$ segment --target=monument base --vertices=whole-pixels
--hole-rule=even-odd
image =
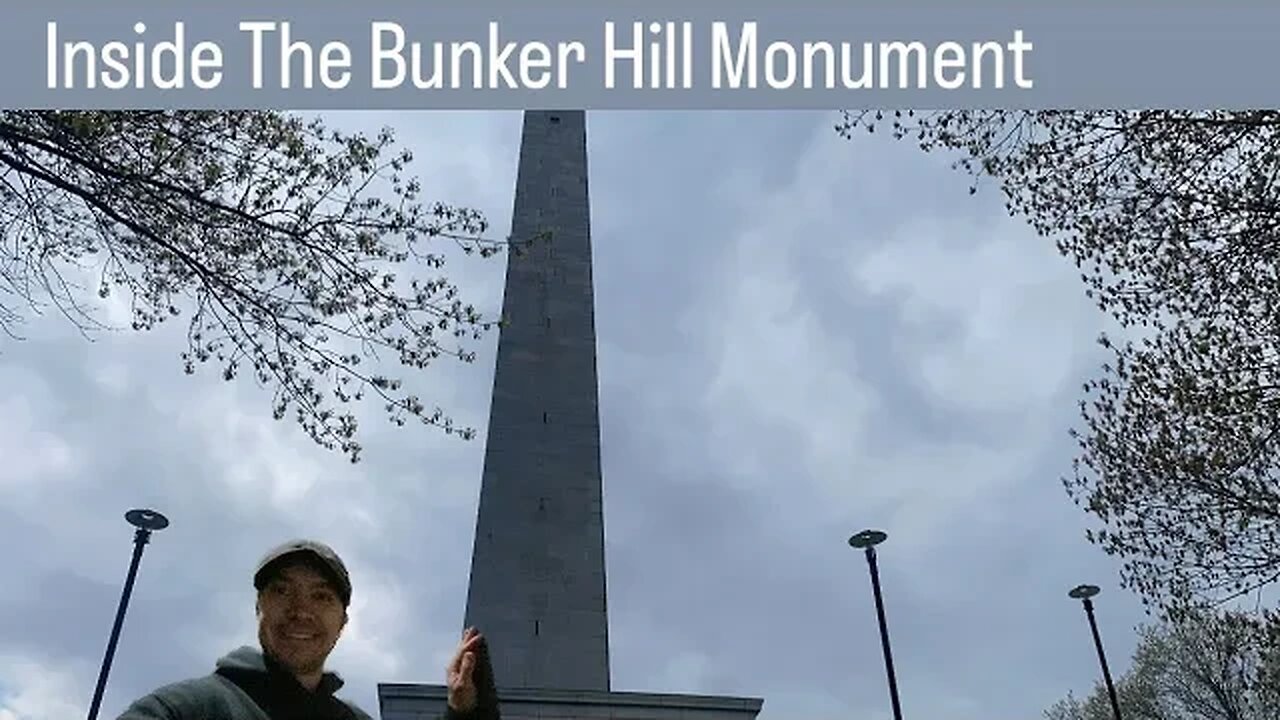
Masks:
[[[629,692],[615,692],[498,688],[502,720],[755,720],[764,702],[756,698]],[[443,717],[447,700],[447,687],[440,685],[384,683],[378,686],[380,720],[435,720]]]

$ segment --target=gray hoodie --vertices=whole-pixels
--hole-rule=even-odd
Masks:
[[[370,716],[358,707],[332,695],[344,684],[336,674],[326,672],[316,692],[308,692],[289,674],[255,648],[245,646],[233,651],[217,661],[215,673],[165,686],[134,702],[117,720],[290,720],[295,717],[319,720],[373,720]]]

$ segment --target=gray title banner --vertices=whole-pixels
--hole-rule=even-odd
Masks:
[[[44,0],[40,3],[10,3],[0,28],[2,106],[13,108],[71,108],[516,109],[547,106],[598,109],[714,109],[905,107],[1107,108],[1122,107],[1202,108],[1280,106],[1280,87],[1272,78],[1280,3],[1232,2],[1003,2],[958,3],[935,0],[746,3],[622,2],[476,2],[287,0],[147,1]]]

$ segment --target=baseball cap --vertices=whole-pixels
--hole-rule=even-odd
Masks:
[[[254,588],[261,591],[275,573],[289,561],[302,561],[307,562],[327,576],[345,605],[349,605],[352,592],[351,582],[346,566],[334,550],[326,544],[314,540],[296,539],[285,543],[271,550],[260,560],[254,575]]]

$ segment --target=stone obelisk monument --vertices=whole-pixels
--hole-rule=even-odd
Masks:
[[[504,720],[626,717],[638,720],[747,720],[756,716],[763,703],[759,699],[611,691],[603,520],[603,504],[585,111],[527,111],[524,116],[512,225],[512,239],[519,244],[508,260],[504,306],[505,323],[500,332],[465,620],[488,636]],[[380,684],[379,699],[382,720],[416,720],[442,716],[447,691],[442,685]]]

